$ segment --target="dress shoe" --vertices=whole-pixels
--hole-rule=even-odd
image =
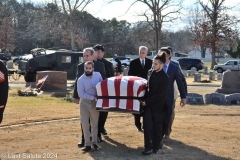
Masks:
[[[82,148],[82,152],[83,151],[87,152],[91,150],[91,146],[85,146]]]
[[[103,137],[99,136],[98,137],[97,141],[98,139],[98,143],[103,142],[105,140],[101,138]]]
[[[97,144],[93,144],[92,147],[95,151],[99,150],[99,148]]]
[[[146,150],[142,151],[142,154],[145,155],[149,155],[153,152],[152,149],[144,149]]]
[[[142,131],[141,127],[137,127],[137,131],[141,132]]]
[[[153,154],[158,154],[159,150],[160,149],[153,149]]]
[[[107,135],[107,132],[105,128],[103,128],[102,133],[103,135]]]
[[[78,145],[79,148],[84,147],[84,143],[85,143],[83,140],[79,142]]]

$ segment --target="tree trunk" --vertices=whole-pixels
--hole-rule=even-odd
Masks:
[[[201,57],[204,58],[205,58],[206,52],[206,48],[202,45],[200,46],[201,50]]]
[[[71,49],[74,50],[75,48],[75,44],[74,31],[75,30],[71,29]]]

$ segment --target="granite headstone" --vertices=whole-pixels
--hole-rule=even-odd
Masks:
[[[220,88],[217,88],[216,92],[221,93],[227,94],[240,93],[240,71],[227,71],[223,73],[223,75],[222,84]]]
[[[188,93],[187,105],[188,104],[204,104],[203,97],[202,95],[195,93]]]
[[[209,93],[211,94],[206,94],[205,96],[205,100],[206,104],[210,104],[221,105],[226,105],[226,99],[224,94],[220,93]]]
[[[236,94],[231,94],[227,96],[226,97],[227,104],[232,105],[240,105],[240,93],[234,93]]]

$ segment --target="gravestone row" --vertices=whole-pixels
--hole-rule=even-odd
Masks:
[[[210,93],[205,95],[205,103],[207,104],[224,105],[240,105],[240,93],[236,93],[225,96],[224,94],[220,93]],[[199,94],[195,93],[188,93],[188,97],[187,104],[195,104],[199,105],[204,104],[203,96]]]

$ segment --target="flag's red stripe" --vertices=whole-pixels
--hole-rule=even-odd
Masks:
[[[106,79],[102,81],[101,84],[102,96],[108,96],[108,79]],[[103,99],[102,107],[109,107],[109,100],[107,99]]]
[[[133,88],[134,84],[134,80],[136,79],[132,78],[129,78],[127,86],[127,96],[133,97],[134,95]],[[134,100],[128,99],[126,105],[126,109],[129,110],[133,110],[133,101]]]
[[[137,94],[138,97],[140,93],[141,92],[146,89],[146,84],[141,84],[138,89]]]
[[[120,86],[122,78],[122,76],[117,76],[119,77],[116,77],[114,81],[115,93],[116,96],[120,96]],[[119,108],[120,99],[116,99],[116,108]]]

